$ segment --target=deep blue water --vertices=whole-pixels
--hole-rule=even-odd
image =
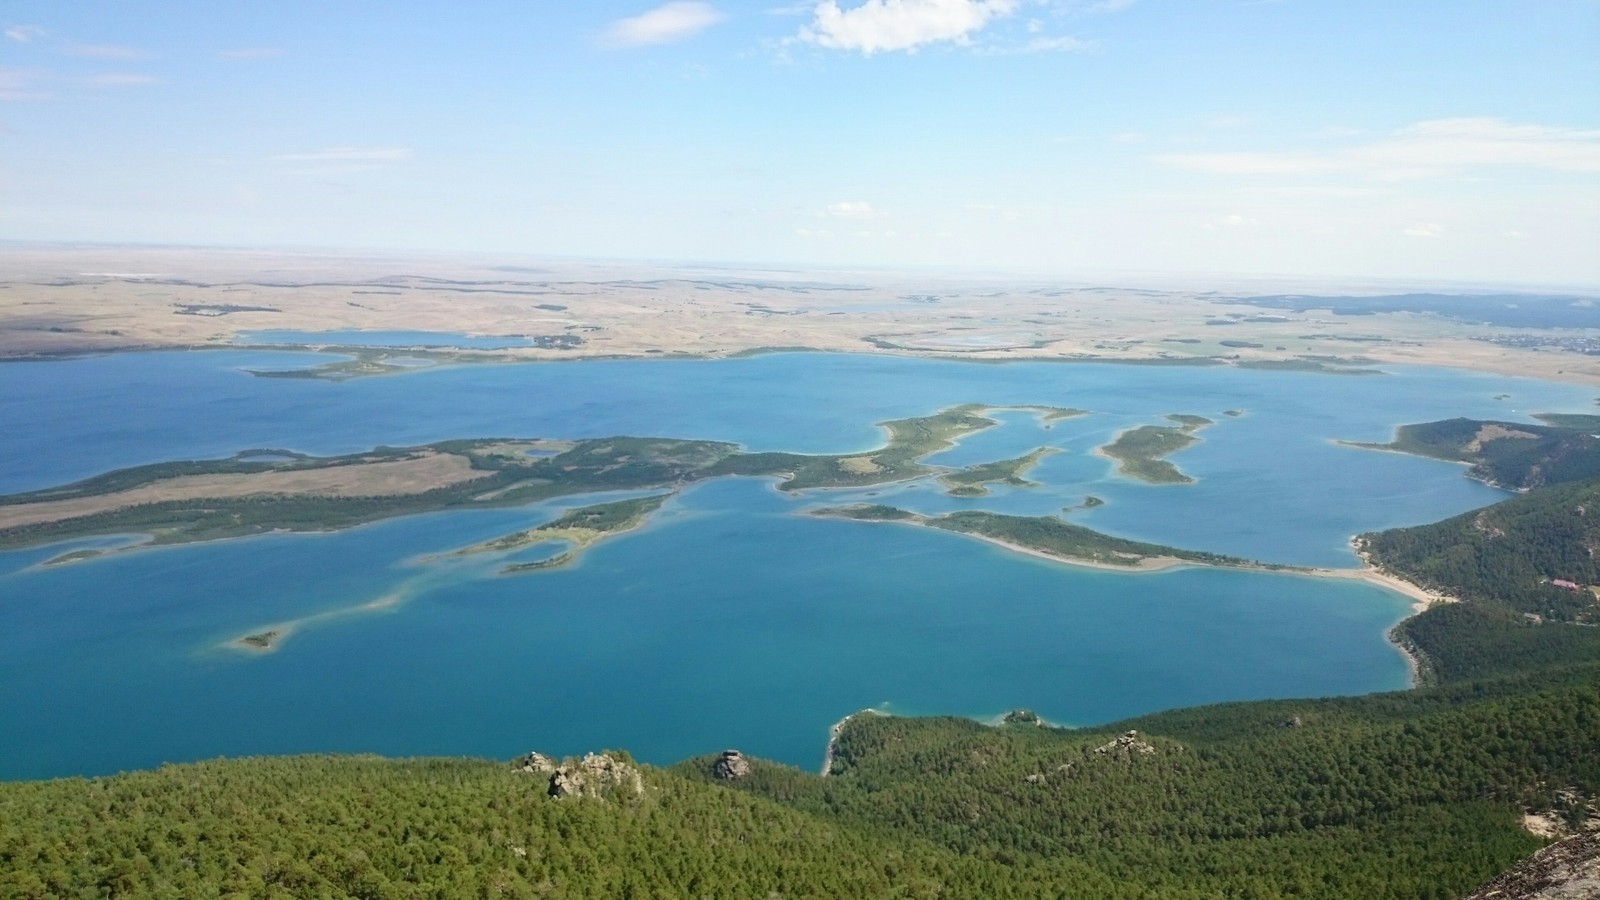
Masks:
[[[1014,555],[954,534],[792,515],[808,506],[866,498],[931,512],[966,507],[1045,515],[1098,495],[1107,505],[1068,513],[1071,520],[1120,535],[1289,563],[1353,566],[1345,541],[1356,531],[1430,521],[1502,498],[1447,464],[1337,446],[1333,439],[1384,440],[1396,424],[1462,415],[1522,420],[1531,411],[1588,411],[1593,391],[1567,385],[1421,368],[1374,376],[1045,363],[995,365],[864,356],[786,354],[727,361],[641,361],[445,367],[347,382],[256,378],[244,370],[319,363],[314,355],[221,351],[137,354],[0,366],[0,492],[34,489],[145,461],[226,456],[253,446],[331,453],[460,437],[578,437],[630,434],[727,439],[758,449],[834,452],[870,448],[882,438],[872,423],[967,402],[1077,406],[1095,414],[1049,424],[1015,411],[934,460],[955,466],[1017,455],[1042,444],[1062,448],[1033,471],[1038,488],[995,488],[992,497],[957,501],[926,482],[788,497],[761,478],[703,483],[669,502],[646,529],[591,548],[575,567],[502,578],[482,559],[424,563],[419,558],[525,527],[578,503],[410,517],[327,535],[282,535],[134,552],[44,570],[35,564],[77,544],[0,554],[0,778],[97,773],[211,756],[322,750],[509,755],[623,747],[654,763],[729,746],[810,768],[818,764],[829,723],[861,707],[985,717],[1025,705],[1058,722],[1089,724],[1174,706],[1235,699],[1357,693],[1404,686],[1406,666],[1382,635],[1407,609],[1405,599],[1368,585],[1284,575],[1188,569],[1144,576],[1090,571]],[[1156,487],[1122,479],[1090,451],[1124,427],[1161,422],[1167,412],[1210,416],[1203,442],[1171,458],[1198,483]],[[392,595],[404,601],[382,610],[312,620],[270,655],[222,649],[228,639],[281,622],[347,609]]]

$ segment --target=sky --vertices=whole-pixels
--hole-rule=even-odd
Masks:
[[[9,0],[0,10],[0,240],[406,250],[745,264],[1078,273],[1260,274],[1600,287],[1600,0],[893,0],[408,2]]]

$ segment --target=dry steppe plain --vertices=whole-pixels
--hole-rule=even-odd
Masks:
[[[1135,276],[1058,277],[946,272],[906,273],[451,257],[425,254],[336,256],[310,253],[13,245],[0,247],[0,360],[141,349],[237,346],[252,331],[412,330],[529,338],[536,346],[452,352],[453,361],[687,356],[720,357],[783,347],[989,360],[1052,359],[1353,368],[1384,364],[1438,365],[1600,384],[1600,355],[1562,348],[1505,346],[1506,339],[1551,333],[1547,330],[1508,328],[1420,313],[1337,315],[1328,309],[1276,310],[1249,304],[1247,298],[1272,294],[1360,296],[1428,290],[1471,292],[1432,285]],[[1559,331],[1600,346],[1600,327]]]

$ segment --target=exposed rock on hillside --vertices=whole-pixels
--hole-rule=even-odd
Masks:
[[[1600,832],[1590,832],[1550,845],[1511,870],[1497,877],[1467,896],[1464,900],[1590,900],[1600,896]]]
[[[637,768],[625,761],[606,754],[587,754],[580,760],[568,758],[558,763],[552,758],[533,751],[513,764],[516,772],[531,774],[549,774],[548,795],[553,798],[576,797],[600,798],[620,793],[635,797],[644,793],[644,785],[642,775]]]
[[[1112,741],[1096,748],[1095,752],[1099,754],[1115,755],[1150,754],[1155,753],[1155,746],[1139,738],[1137,731],[1130,730]]]
[[[517,772],[532,774],[547,773],[553,773],[557,767],[557,761],[538,752],[531,752],[513,764]]]
[[[719,757],[712,765],[712,772],[713,776],[720,779],[729,780],[744,778],[751,773],[751,764],[737,749],[729,749],[723,751]]]

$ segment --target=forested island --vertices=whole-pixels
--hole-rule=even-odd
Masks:
[[[1119,433],[1111,443],[1101,448],[1100,453],[1116,461],[1120,474],[1154,484],[1189,484],[1194,479],[1183,473],[1165,457],[1187,448],[1199,439],[1194,436],[1196,432],[1215,423],[1208,418],[1186,414],[1171,414],[1165,417],[1176,424],[1167,426],[1146,425]]]

